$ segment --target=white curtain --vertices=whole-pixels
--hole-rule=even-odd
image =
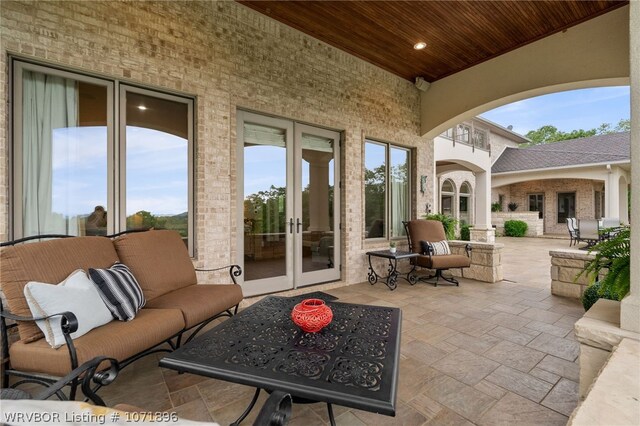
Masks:
[[[67,219],[61,213],[54,214],[52,210],[53,140],[54,129],[78,127],[78,101],[76,81],[26,70],[23,75],[23,212],[23,236],[51,233],[69,233]]]
[[[392,226],[391,233],[393,237],[404,235],[404,227],[401,221],[409,220],[410,216],[408,210],[408,182],[398,180],[391,178],[391,210]]]

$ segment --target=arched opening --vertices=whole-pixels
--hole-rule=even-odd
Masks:
[[[455,213],[454,209],[455,191],[455,186],[452,180],[447,179],[441,184],[440,199],[440,213],[454,218]]]
[[[472,224],[472,218],[471,213],[473,210],[472,206],[473,202],[471,185],[466,181],[460,185],[459,195],[458,210],[459,215],[458,219],[461,225],[468,224]]]

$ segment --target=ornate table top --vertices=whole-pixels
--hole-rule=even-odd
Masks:
[[[391,259],[402,259],[418,257],[421,255],[418,253],[411,252],[405,251],[401,251],[399,250],[392,254],[389,250],[380,250],[378,251],[370,251],[365,253],[366,255]]]
[[[388,415],[395,415],[395,409],[400,350],[401,311],[396,308],[332,302],[326,302],[332,308],[334,316],[331,324],[318,333],[305,333],[291,321],[290,313],[297,300],[284,297],[270,296],[253,305],[160,360],[159,366],[270,390],[283,390],[299,398],[341,405]]]

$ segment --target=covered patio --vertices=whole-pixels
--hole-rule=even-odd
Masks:
[[[58,231],[81,236],[91,235],[82,225],[94,208],[105,216],[97,235],[114,234],[146,225],[178,230],[196,268],[212,268],[236,263],[243,267],[241,310],[271,291],[290,296],[320,289],[342,301],[402,308],[403,315],[397,417],[393,418],[337,407],[338,424],[485,424],[512,423],[565,424],[578,403],[579,347],[572,328],[584,313],[577,300],[550,295],[548,249],[564,240],[522,240],[536,248],[524,250],[512,241],[497,242],[490,221],[491,186],[488,161],[450,156],[436,158],[433,139],[453,125],[489,109],[536,95],[577,88],[630,84],[632,95],[631,164],[640,164],[640,3],[621,1],[583,2],[306,2],[216,1],[170,2],[1,1],[0,66],[0,242]],[[388,248],[391,241],[406,249],[402,220],[421,218],[437,204],[438,172],[452,166],[477,172],[473,240],[486,248],[496,283],[461,279],[460,287],[402,286],[392,292],[382,285],[368,285],[366,252]],[[124,402],[152,410],[174,410],[183,418],[227,423],[236,418],[251,397],[252,388],[158,368],[156,355],[138,361],[102,392],[108,406]],[[630,292],[616,310],[617,329],[631,335],[640,333],[640,260],[632,255]],[[29,106],[48,99],[35,89],[47,78],[66,88],[48,112],[66,111],[60,125],[50,124],[44,145]],[[296,405],[292,424],[327,422],[324,405]],[[72,145],[63,162],[54,157],[54,136],[59,128],[70,130]],[[200,273],[199,282],[227,283],[224,271]],[[640,193],[632,192],[630,222],[640,223]],[[134,139],[139,128],[165,134]],[[632,252],[640,250],[640,233],[631,234]],[[100,172],[98,184],[86,180],[87,169]],[[157,181],[179,168],[180,180]],[[425,29],[432,29],[424,50],[418,49]],[[266,263],[261,270],[247,270],[258,257]],[[630,169],[631,183],[639,182],[640,167]],[[173,210],[167,209],[177,198],[181,203]],[[129,148],[142,148],[132,159]],[[54,192],[54,177],[63,184]],[[179,186],[179,197],[168,189]],[[167,133],[180,138],[168,142]],[[419,14],[429,22],[414,21]],[[64,173],[53,172],[62,163]]]
[[[564,425],[578,402],[578,345],[573,334],[573,325],[585,311],[577,300],[552,296],[549,287],[549,249],[564,247],[568,241],[530,238],[499,238],[498,243],[504,243],[505,281],[489,285],[462,278],[459,287],[401,284],[392,292],[380,282],[373,286],[365,283],[325,290],[343,302],[399,307],[403,310],[402,342],[397,413],[395,419],[337,406],[335,412],[337,425],[403,424],[407,425],[476,424],[487,425],[507,422],[515,424]],[[144,360],[124,371],[115,384],[104,389],[103,395],[109,406],[125,402],[152,410],[174,410],[181,418],[230,424],[243,411],[254,393],[254,388],[158,368],[156,358]],[[320,425],[328,424],[325,404],[294,405],[291,424]],[[257,413],[255,409],[247,421],[249,425]],[[246,304],[254,303],[260,298],[248,298]],[[263,391],[259,404],[267,398]]]

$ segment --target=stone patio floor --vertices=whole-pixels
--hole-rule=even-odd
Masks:
[[[525,238],[521,239],[499,238],[505,245],[503,259],[505,281],[490,284],[461,279],[460,287],[444,286],[436,287],[422,283],[412,286],[402,281],[393,293],[381,283],[372,286],[367,283],[327,290],[341,301],[400,307],[403,311],[402,342],[397,413],[394,418],[336,406],[334,410],[338,425],[424,425],[565,424],[577,402],[579,369],[577,362],[579,347],[572,330],[575,321],[583,315],[583,309],[577,300],[555,297],[550,294],[549,259],[548,250],[569,245],[567,240]],[[173,410],[182,418],[229,424],[242,412],[252,397],[254,388],[158,368],[156,356],[141,360],[123,371],[116,382],[100,391],[107,404],[128,403],[150,410]],[[320,404],[294,405],[291,424],[308,426],[328,424],[326,405]],[[257,413],[257,407],[243,424],[250,424]],[[259,405],[267,398],[263,391]]]

